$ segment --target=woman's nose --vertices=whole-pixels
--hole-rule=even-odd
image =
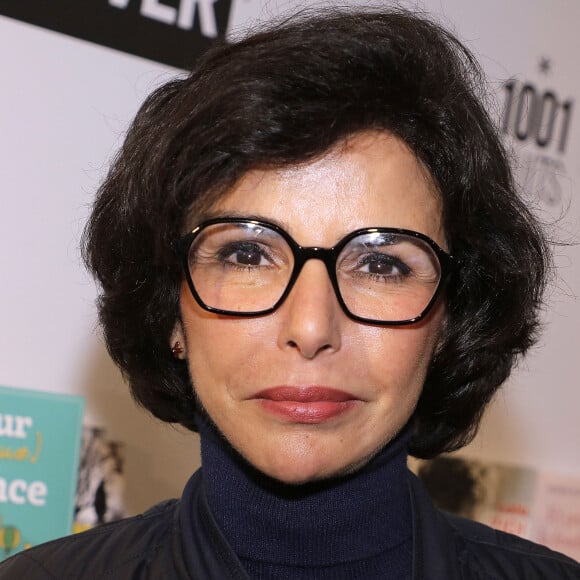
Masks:
[[[305,358],[312,359],[324,352],[333,352],[339,349],[341,345],[341,338],[340,327],[345,317],[337,300],[332,284],[325,266],[322,261],[314,259],[305,263],[290,293],[279,311],[281,322],[279,344],[281,348],[290,348],[298,350]]]

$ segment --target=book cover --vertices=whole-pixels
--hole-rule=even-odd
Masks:
[[[536,498],[531,536],[534,540],[544,544],[553,549],[566,554],[580,562],[580,479],[575,477],[550,473],[540,473]]]
[[[108,438],[104,428],[84,426],[83,430],[80,457],[79,474],[75,510],[75,531],[83,531],[101,524],[119,520],[125,516],[124,493],[124,445],[118,441],[113,441]]]
[[[84,401],[82,397],[41,392],[0,386],[0,561],[28,547],[71,533],[73,523]]]
[[[475,520],[500,530],[527,538],[531,537],[532,514],[535,503],[538,476],[536,470],[518,466],[485,462],[458,457],[443,456],[427,461],[414,460],[410,466],[423,482],[436,506],[443,510]]]
[[[440,509],[478,521],[500,530],[515,534],[547,546],[580,561],[580,478],[572,476],[552,473],[527,467],[448,456],[444,456],[429,460],[410,459],[409,466],[422,481],[436,506]]]

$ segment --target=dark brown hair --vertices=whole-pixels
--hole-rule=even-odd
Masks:
[[[236,43],[218,45],[202,56],[190,74],[161,86],[144,102],[99,192],[85,233],[84,258],[101,285],[99,311],[109,352],[128,378],[135,399],[159,418],[194,428],[195,398],[185,362],[174,359],[167,344],[179,313],[179,290],[182,274],[171,244],[182,233],[195,208],[210,205],[250,169],[285,166],[310,160],[355,133],[366,130],[386,130],[403,140],[429,171],[442,196],[446,234],[458,263],[446,291],[447,324],[442,344],[435,354],[414,417],[416,429],[411,451],[422,458],[459,447],[472,439],[486,404],[511,371],[514,361],[534,343],[545,278],[551,261],[539,226],[514,188],[508,158],[481,100],[482,75],[470,52],[445,29],[423,17],[399,10],[384,12],[366,11],[308,13],[271,26]]]

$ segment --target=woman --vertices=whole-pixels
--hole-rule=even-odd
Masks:
[[[473,437],[483,410],[516,361],[533,343],[550,258],[539,226],[515,192],[506,155],[477,94],[481,85],[478,67],[467,50],[447,32],[431,22],[403,11],[309,14],[205,54],[188,77],[162,86],[143,105],[99,194],[86,232],[85,259],[102,286],[99,310],[110,354],[128,377],[135,399],[159,418],[201,432],[202,467],[190,480],[181,499],[157,506],[144,515],[30,550],[0,565],[0,578],[250,578],[327,579],[580,578],[580,567],[566,557],[508,535],[437,512],[406,467],[407,452],[423,458],[461,447]]]

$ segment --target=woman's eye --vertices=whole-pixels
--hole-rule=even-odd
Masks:
[[[268,262],[266,258],[264,250],[257,244],[253,243],[241,243],[237,244],[231,244],[221,249],[219,253],[219,257],[221,261],[243,266],[257,266],[266,265]]]
[[[359,263],[359,271],[373,275],[387,278],[392,277],[404,276],[410,273],[410,269],[402,261],[393,256],[385,254],[372,254],[364,257]]]

